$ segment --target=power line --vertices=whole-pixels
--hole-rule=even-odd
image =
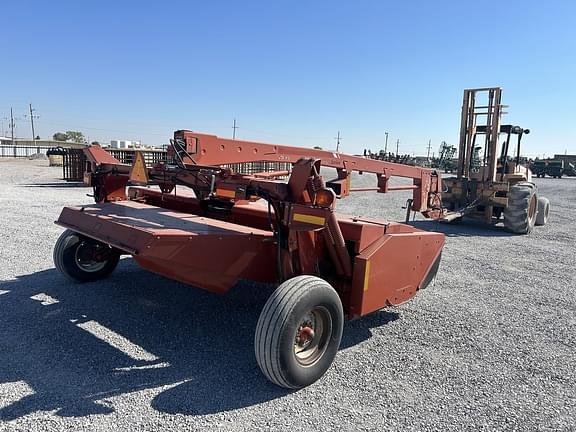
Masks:
[[[68,129],[72,128],[77,129],[86,129],[100,131],[105,132],[109,132],[129,134],[139,134],[143,132],[141,131],[127,130],[123,130],[103,128],[99,128],[76,125],[71,126],[71,123],[60,123],[48,122],[44,121],[43,124],[46,125],[64,127],[64,129]],[[166,133],[150,132],[145,132],[146,134],[151,135],[166,136]]]
[[[291,139],[308,140],[321,141],[325,141],[331,139],[326,136],[319,137],[321,136],[306,136],[294,135],[288,132],[280,131],[281,132],[269,131],[257,130],[252,128],[246,129],[244,126],[243,129],[246,132],[250,132],[254,133],[268,137],[279,137],[283,139]]]

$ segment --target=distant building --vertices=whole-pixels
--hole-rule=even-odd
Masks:
[[[554,157],[554,159],[559,160],[564,160],[565,163],[572,163],[572,164],[576,163],[576,155],[562,154],[555,154]]]
[[[140,148],[142,147],[141,141],[127,140],[111,140],[110,143],[110,147],[114,149]]]

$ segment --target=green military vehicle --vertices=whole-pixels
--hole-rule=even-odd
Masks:
[[[576,176],[576,168],[574,164],[567,162],[564,167],[564,175],[569,176]]]
[[[532,173],[538,177],[538,178],[543,177],[545,177],[546,173],[547,166],[546,161],[542,160],[535,160],[532,164],[531,169]]]
[[[554,178],[561,178],[564,173],[564,161],[562,160],[549,160],[546,169],[546,174]]]

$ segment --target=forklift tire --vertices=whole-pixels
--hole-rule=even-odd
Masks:
[[[66,230],[61,235],[57,241],[53,253],[53,258],[55,266],[61,273],[69,279],[76,282],[90,282],[102,279],[108,276],[116,267],[119,261],[120,256],[120,252],[108,245],[92,239],[70,230]]]
[[[550,207],[550,203],[548,199],[544,197],[538,197],[538,213],[536,217],[535,225],[540,226],[546,225],[548,221],[549,217]]]
[[[344,315],[341,300],[332,286],[325,281],[315,276],[304,275],[295,277],[284,282],[274,291],[266,303],[260,315],[256,328],[254,343],[256,359],[264,375],[273,383],[283,388],[298,389],[311,384],[320,378],[332,364],[339,347],[343,330]]]
[[[522,182],[511,186],[508,196],[508,206],[503,210],[505,228],[516,234],[527,234],[531,232],[535,224],[538,211],[538,199],[536,191],[536,186],[532,183],[526,182]]]

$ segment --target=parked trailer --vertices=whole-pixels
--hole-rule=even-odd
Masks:
[[[376,174],[377,185],[372,190],[383,193],[395,190],[411,190],[413,194],[408,210],[421,212],[425,217],[437,219],[443,214],[439,199],[441,187],[438,175],[431,170],[324,151],[225,139],[186,131],[177,131],[168,153],[168,161],[148,168],[141,153],[137,153],[132,166],[121,163],[96,145],[86,149],[88,171],[84,179],[93,187],[96,204],[64,208],[56,223],[66,228],[54,247],[54,262],[60,273],[77,282],[94,281],[108,276],[115,268],[121,254],[130,254],[142,268],[175,280],[216,293],[225,293],[239,281],[245,279],[279,284],[262,309],[255,331],[254,346],[257,363],[265,376],[272,382],[285,388],[301,388],[319,379],[331,365],[339,347],[345,318],[356,319],[385,307],[404,303],[432,282],[439,268],[444,239],[443,234],[424,231],[405,224],[337,214],[334,210],[336,198],[344,198],[355,191],[350,182],[352,171]],[[242,175],[220,166],[255,161],[290,163],[291,172],[266,172]],[[337,178],[327,182],[319,175],[321,164],[337,169]],[[412,185],[389,186],[389,179],[396,176],[413,179]],[[142,187],[154,183],[158,188]],[[288,181],[278,178],[288,175]]]

